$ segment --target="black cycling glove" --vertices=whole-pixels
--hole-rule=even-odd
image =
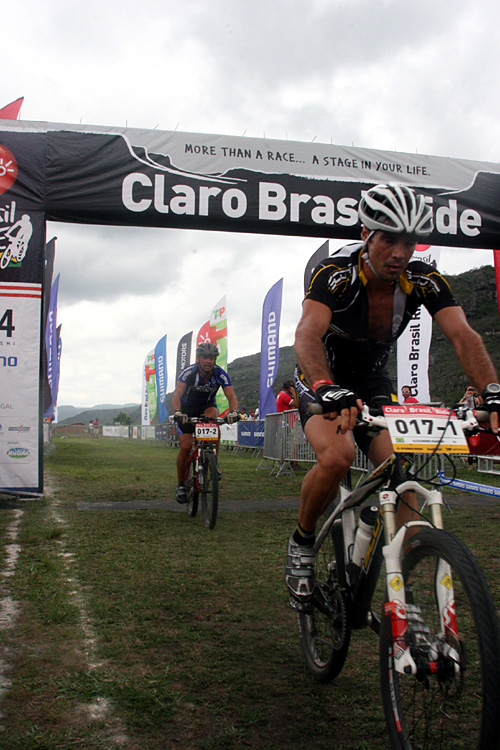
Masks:
[[[178,423],[179,424],[184,425],[188,423],[189,419],[188,415],[184,413],[179,410],[176,410],[174,414],[174,421]]]
[[[483,406],[489,413],[496,412],[500,415],[500,384],[495,383],[491,383],[485,387],[482,393],[483,402]]]
[[[338,385],[330,384],[325,384],[318,387],[315,392],[316,399],[323,409],[323,413],[337,412],[339,414],[344,409],[349,409],[352,407],[357,407],[357,397],[355,393]]]

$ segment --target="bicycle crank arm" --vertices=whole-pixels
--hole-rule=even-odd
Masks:
[[[332,606],[332,605],[324,593],[320,585],[317,584],[314,588],[310,603],[326,616],[332,619],[336,618],[338,616],[338,612],[336,608]]]

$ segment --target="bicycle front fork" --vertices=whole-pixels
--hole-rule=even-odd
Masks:
[[[398,492],[385,490],[380,493],[380,505],[384,523],[384,540],[383,555],[385,560],[387,601],[385,605],[385,616],[390,617],[393,643],[393,656],[396,672],[416,674],[418,670],[409,646],[407,608],[407,587],[409,582],[404,580],[402,565],[403,550],[407,529],[429,527],[442,529],[442,516],[441,512],[442,498],[440,491],[431,491],[418,487],[419,494],[423,494],[430,508],[432,523],[422,519],[407,523],[398,530],[396,528],[396,507],[398,495],[408,490],[416,491],[415,483],[407,482],[398,487]],[[456,633],[453,584],[450,567],[445,560],[439,559],[435,582],[447,579],[447,586],[435,586],[439,605],[439,610],[442,614],[441,633],[445,634],[450,628]]]

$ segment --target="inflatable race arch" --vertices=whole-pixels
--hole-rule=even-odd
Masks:
[[[356,209],[362,192],[378,182],[396,181],[411,185],[426,195],[433,208],[435,229],[427,242],[440,246],[493,249],[500,247],[500,164],[310,143],[136,129],[0,120],[0,489],[21,494],[43,492],[43,447],[41,390],[42,312],[45,254],[45,221],[180,228],[357,240],[361,234]]]

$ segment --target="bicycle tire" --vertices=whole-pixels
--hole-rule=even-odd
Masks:
[[[196,462],[194,457],[190,462],[187,479],[186,479],[185,483],[187,494],[187,500],[186,507],[189,517],[195,517],[198,510],[199,495],[196,489],[197,484],[196,469]]]
[[[338,564],[335,552],[332,531],[326,537],[321,547],[316,553],[315,566],[316,590],[323,592],[334,612],[333,616],[312,604],[307,612],[296,611],[296,615],[299,632],[301,648],[307,667],[316,680],[323,683],[330,682],[340,673],[346,660],[350,641],[351,630],[348,624],[347,598],[343,589],[339,584]]]
[[[204,455],[203,464],[203,484],[201,488],[201,500],[203,520],[206,528],[213,529],[216,525],[218,509],[218,480],[217,461],[216,454],[210,451],[206,451]]]
[[[419,608],[430,632],[420,636],[420,644],[414,642],[419,636],[411,635],[412,655],[417,663],[431,662],[437,665],[436,674],[416,675],[398,673],[395,668],[390,616],[382,614],[380,637],[380,669],[382,700],[392,747],[401,750],[492,750],[499,747],[500,727],[500,627],[494,603],[480,567],[467,547],[453,535],[441,530],[429,528],[420,530],[409,541],[403,561],[403,580],[411,582],[411,599]],[[448,633],[438,638],[441,629],[437,593],[438,587],[451,581],[446,578],[442,560],[449,564],[453,586],[453,600],[445,609],[456,613],[456,628],[447,628]]]

